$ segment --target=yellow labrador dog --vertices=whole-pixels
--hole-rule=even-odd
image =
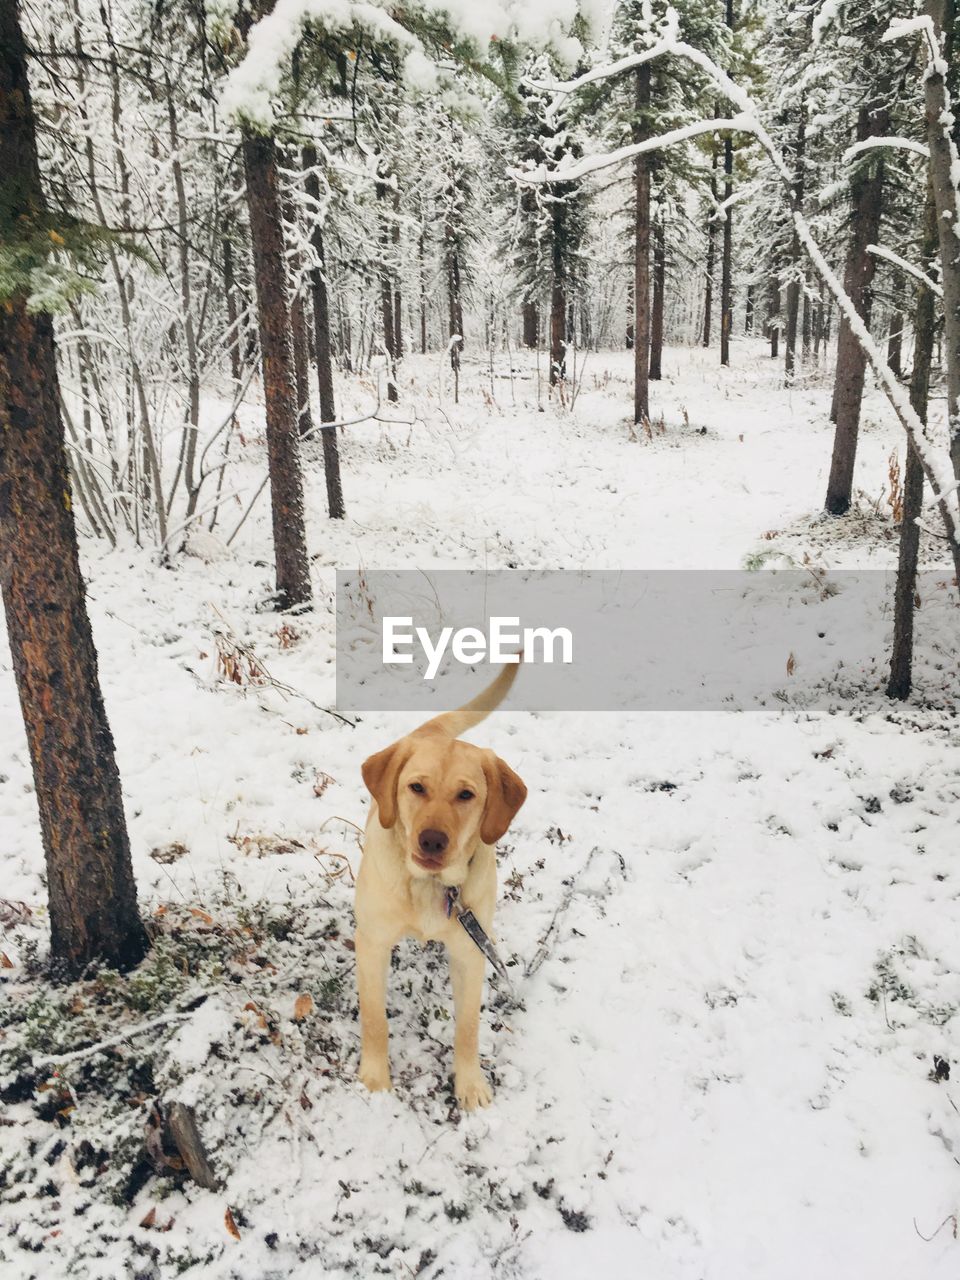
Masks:
[[[479,1062],[478,1037],[485,957],[447,908],[447,889],[458,886],[463,904],[473,912],[486,932],[491,933],[496,897],[495,843],[503,836],[526,797],[526,787],[516,773],[493,752],[458,740],[458,735],[478,725],[506,696],[519,668],[508,664],[489,688],[461,709],[445,713],[365,761],[361,775],[373,798],[364,838],[363,856],[356,886],[356,954],[361,1027],[360,1079],[371,1091],[391,1088],[386,1010],[386,985],[392,948],[404,936],[445,942],[449,954],[456,1018],[454,1057],[455,1094],[465,1111],[489,1104],[492,1094]]]

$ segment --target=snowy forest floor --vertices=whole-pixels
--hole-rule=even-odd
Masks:
[[[349,728],[319,709],[333,703],[335,567],[735,568],[771,549],[830,568],[895,565],[896,535],[883,495],[898,428],[875,392],[864,407],[857,512],[841,522],[819,517],[832,439],[825,384],[785,392],[760,343],[741,341],[731,370],[717,369],[715,352],[669,349],[654,399],[665,429],[632,439],[629,353],[589,355],[576,408],[537,407],[532,360],[523,358],[513,380],[469,363],[454,407],[439,355],[407,361],[399,413],[417,425],[359,424],[341,437],[348,520],[327,522],[319,445],[305,459],[317,610],[287,623],[257,607],[272,589],[266,503],[229,550],[206,536],[169,572],[146,551],[82,541],[104,693],[118,749],[142,908],[154,925],[155,949],[137,973],[57,986],[37,972],[46,944],[41,850],[27,754],[6,646],[0,650],[0,964],[0,1259],[5,1279],[187,1275],[240,1280],[374,1276],[571,1278],[594,1274],[668,1280],[954,1277],[960,1262],[960,1115],[953,1098],[960,1002],[958,676],[942,637],[958,615],[947,590],[917,613],[923,655],[916,697],[893,708],[882,693],[887,651],[864,653],[857,681],[815,709],[789,703],[755,713],[497,714],[476,733],[525,778],[531,794],[501,849],[498,934],[518,976],[519,1008],[489,990],[480,1043],[497,1092],[492,1109],[463,1118],[450,1095],[452,1014],[442,953],[410,944],[397,949],[390,998],[395,1094],[371,1097],[354,1080],[358,1049],[350,889],[366,807],[360,761],[414,726],[412,716],[368,715]],[[202,1190],[170,1163],[151,1119],[156,1100],[193,1102],[221,1190]],[[275,682],[233,684],[217,669],[217,632],[248,647]],[[262,409],[243,408],[242,483],[263,474]],[[345,416],[373,393],[344,386]]]

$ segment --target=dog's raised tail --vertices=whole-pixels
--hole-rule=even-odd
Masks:
[[[422,725],[420,731],[440,731],[455,738],[479,724],[504,701],[515,680],[523,659],[520,654],[520,661],[506,664],[493,682],[474,699],[457,709],[441,714]]]

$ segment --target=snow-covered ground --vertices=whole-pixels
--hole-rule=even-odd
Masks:
[[[325,714],[334,686],[334,568],[740,568],[759,552],[782,551],[821,567],[894,565],[897,540],[883,498],[899,430],[875,393],[866,403],[858,468],[861,509],[842,523],[818,518],[832,441],[824,386],[784,391],[761,343],[739,342],[732,370],[717,369],[715,352],[669,350],[651,440],[631,430],[628,353],[590,355],[575,410],[538,403],[531,361],[490,383],[484,365],[468,366],[460,406],[440,386],[441,356],[408,361],[399,413],[415,425],[360,424],[342,437],[347,521],[326,521],[319,447],[306,460],[317,610],[288,624],[256,607],[272,587],[265,504],[227,553],[208,540],[169,572],[142,550],[83,543],[104,692],[115,735],[143,909],[155,922],[158,944],[140,976],[54,988],[32,973],[35,947],[43,948],[42,854],[12,672],[0,649],[0,875],[6,967],[0,977],[0,1254],[4,1278],[204,1275],[213,1278],[392,1276],[570,1278],[591,1274],[690,1280],[953,1277],[960,1265],[960,1115],[952,1100],[960,995],[956,838],[960,807],[960,750],[955,733],[956,665],[944,673],[942,635],[925,655],[917,697],[893,710],[880,693],[886,653],[865,654],[858,688],[812,709],[624,715],[499,712],[476,733],[525,778],[531,794],[503,845],[498,933],[517,978],[519,1006],[489,995],[481,1046],[497,1090],[492,1109],[462,1118],[449,1092],[452,1020],[441,955],[409,944],[398,950],[390,997],[395,1094],[371,1097],[358,1084],[350,880],[366,806],[359,762],[415,725],[410,715],[367,715],[352,728]],[[192,1101],[222,1189],[209,1192],[143,1159],[153,1098]],[[251,649],[275,683],[238,686],[217,677],[217,631]],[[245,409],[242,475],[252,483],[263,463],[260,409]],[[168,1017],[168,1021],[69,1063],[66,1053]],[[921,641],[928,615],[957,628],[947,593],[917,614]]]

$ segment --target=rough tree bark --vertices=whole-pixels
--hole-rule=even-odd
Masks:
[[[649,376],[651,380],[662,380],[662,358],[664,331],[664,303],[666,260],[665,230],[662,216],[657,219],[654,230],[653,271],[653,300],[652,304]]]
[[[917,521],[922,509],[924,481],[922,464],[908,441],[903,484],[903,508],[895,598],[893,643],[887,695],[904,701],[911,692],[916,581],[919,552],[920,530]],[[914,325],[915,329],[914,356],[910,387],[910,401],[920,419],[926,422],[932,359],[936,326],[934,293],[922,282],[917,293]],[[938,251],[937,208],[931,179],[928,184],[924,213],[923,242],[923,261],[928,274]]]
[[[865,352],[845,319],[841,319],[838,344],[835,396],[835,431],[832,460],[825,503],[826,512],[843,516],[851,504],[860,412],[867,361]],[[872,286],[877,259],[866,250],[869,245],[877,243],[882,210],[884,165],[882,149],[878,149],[860,160],[852,184],[852,208],[851,235],[845,269],[844,289],[869,327],[872,301]],[[858,140],[882,136],[889,132],[889,113],[883,99],[860,108],[857,131]]]
[[[650,159],[648,153],[641,153],[634,160],[635,198],[634,346],[634,421],[638,424],[649,421],[650,276]],[[635,80],[635,118],[632,131],[634,143],[644,141],[649,133],[648,115],[651,95],[651,76],[649,64],[642,64],[637,70]]]
[[[305,190],[313,205],[310,241],[318,263],[310,272],[310,286],[313,306],[315,342],[321,422],[336,422],[328,292],[325,275],[325,256],[323,234],[320,219],[320,187],[317,169],[318,160],[315,148],[309,144],[302,149]],[[342,519],[345,515],[336,427],[321,430],[328,510],[330,518]]]
[[[278,607],[283,609],[309,607],[312,598],[305,530],[302,476],[297,428],[298,412],[276,149],[273,138],[244,130],[242,143],[257,298],[266,416],[266,425]]]
[[[32,764],[47,869],[52,957],[75,975],[98,958],[117,968],[130,968],[144,956],[148,943],[139,915],[114,745],[102,700],[95,647],[85,605],[60,412],[53,325],[49,314],[29,314],[24,291],[17,291],[0,306],[0,578],[10,646]],[[0,4],[0,172],[5,180],[0,196],[0,228],[6,236],[57,231],[43,200],[37,155],[35,125],[17,2]]]
[[[747,287],[745,301],[744,330],[744,334],[748,336],[753,334],[755,303],[755,285],[751,282]]]

